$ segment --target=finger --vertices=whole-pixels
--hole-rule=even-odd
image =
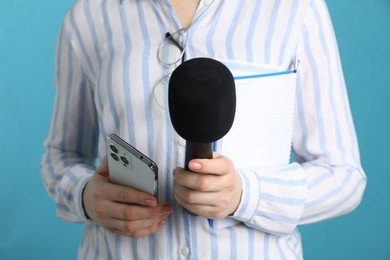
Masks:
[[[128,187],[111,183],[105,183],[101,188],[99,195],[103,196],[107,199],[113,201],[124,203],[137,204],[152,207],[157,207],[157,199],[152,195],[148,193],[144,192]]]
[[[166,220],[162,220],[162,221],[147,228],[139,230],[134,232],[124,231],[113,228],[108,229],[110,232],[124,236],[132,237],[137,238],[143,237],[154,233],[166,224]]]
[[[167,216],[158,216],[160,217],[131,221],[129,221],[117,219],[109,219],[102,223],[107,229],[114,229],[122,232],[126,232],[132,234],[141,230],[150,228],[151,227],[158,224],[167,218]]]
[[[201,216],[214,219],[222,218],[228,215],[225,211],[224,213],[224,208],[219,205],[202,204],[190,203],[181,197],[176,193],[175,194],[175,198],[178,203],[191,212],[200,216]]]
[[[234,168],[232,163],[231,160],[224,156],[220,155],[214,155],[216,156],[212,159],[194,159],[189,162],[189,169],[192,171],[199,173],[205,173],[217,175],[223,175],[228,173]]]
[[[207,206],[218,206],[220,203],[220,194],[222,193],[216,192],[202,192],[179,185],[175,185],[174,188],[174,194],[178,201],[184,202],[185,205],[191,205],[193,204]]]
[[[138,220],[149,219],[164,216],[168,216],[172,211],[172,207],[167,204],[162,204],[156,207],[148,207],[131,204],[132,205],[114,202],[108,202],[104,206],[102,217],[119,219],[129,221],[134,221]]]
[[[226,179],[221,179],[218,175],[202,174],[190,173],[179,168],[174,171],[174,179],[176,183],[189,188],[200,191],[208,192],[219,191],[223,189],[226,185]]]

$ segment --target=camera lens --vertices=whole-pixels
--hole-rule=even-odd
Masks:
[[[127,158],[123,156],[120,157],[123,163],[127,165],[128,163],[129,165],[129,162]]]
[[[111,150],[116,153],[118,153],[118,149],[113,145],[110,145]]]
[[[114,160],[119,161],[119,159],[117,155],[113,153],[111,153],[111,156]]]

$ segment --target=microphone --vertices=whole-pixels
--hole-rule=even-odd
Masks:
[[[226,135],[232,126],[235,117],[236,101],[236,96],[234,79],[231,72],[225,65],[218,61],[208,58],[196,58],[184,62],[175,69],[170,77],[168,95],[168,102],[171,121],[174,128],[179,135],[186,140],[185,169],[189,170],[188,165],[189,161],[195,158],[202,158],[211,159],[213,152],[212,146],[214,142]]]

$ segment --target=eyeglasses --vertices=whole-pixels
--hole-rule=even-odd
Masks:
[[[172,34],[168,32],[166,33],[166,37],[161,43],[158,50],[157,55],[159,61],[163,64],[167,66],[174,65],[184,58],[185,49],[187,41],[187,34],[185,30],[180,28],[180,30]]]
[[[175,68],[178,66],[179,62],[183,62],[185,57],[185,49],[187,41],[187,32],[183,29],[181,29],[171,34],[168,31],[165,38],[161,43],[158,49],[157,53],[157,57],[160,63],[169,68],[171,67]],[[168,110],[168,88],[170,76],[172,72],[164,77],[155,85],[153,92],[154,99],[157,105],[164,110]]]

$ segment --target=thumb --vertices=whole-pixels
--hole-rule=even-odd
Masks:
[[[107,156],[105,156],[102,161],[100,165],[96,171],[97,174],[107,177],[109,177],[109,173],[108,164]]]

